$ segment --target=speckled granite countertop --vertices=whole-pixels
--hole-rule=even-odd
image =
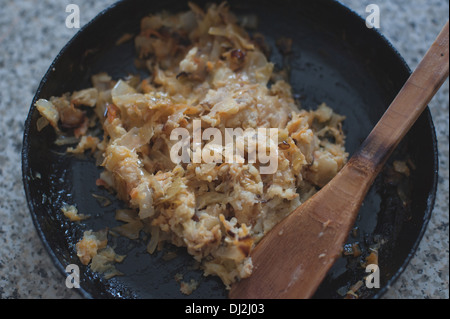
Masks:
[[[27,207],[21,178],[21,148],[24,124],[32,99],[42,77],[59,51],[77,30],[65,28],[66,4],[73,3],[79,5],[81,14],[81,25],[85,24],[99,12],[114,2],[113,0],[43,0],[0,0],[0,203],[0,298],[80,298],[76,292],[65,287],[65,280],[53,264],[36,232]],[[430,104],[439,144],[439,184],[435,208],[426,233],[415,256],[403,274],[387,293],[384,298],[449,298],[449,207],[449,95],[448,80]],[[366,16],[365,7],[372,3],[379,5],[381,15],[380,30],[393,44],[403,56],[413,70],[448,18],[449,6],[448,0],[373,0],[369,1],[353,0],[342,0],[343,3],[361,15]]]

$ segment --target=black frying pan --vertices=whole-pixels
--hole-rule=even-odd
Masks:
[[[177,258],[167,261],[162,251],[150,256],[145,251],[146,241],[133,241],[119,237],[110,239],[119,254],[127,254],[125,261],[116,267],[126,275],[107,280],[79,263],[74,246],[86,229],[97,230],[120,225],[114,218],[114,210],[125,205],[94,184],[101,170],[91,158],[68,156],[61,153],[66,149],[54,145],[55,135],[50,126],[37,133],[36,122],[39,116],[34,106],[35,100],[89,87],[90,75],[105,71],[117,79],[132,74],[146,72],[136,69],[133,63],[135,55],[133,41],[116,46],[115,41],[125,33],[138,33],[140,20],[144,15],[166,9],[170,11],[188,10],[186,1],[167,0],[163,1],[128,0],[119,2],[101,13],[87,25],[67,44],[56,58],[39,86],[26,121],[23,146],[23,181],[32,217],[38,231],[56,266],[65,275],[65,267],[72,263],[80,265],[81,295],[91,298],[225,298],[227,294],[219,279],[212,277],[203,277],[201,271],[192,269],[192,258],[179,248],[167,247],[177,253]],[[346,115],[344,129],[347,136],[347,148],[351,155],[374,126],[410,74],[410,70],[394,48],[377,31],[366,28],[364,20],[337,2],[329,0],[304,1],[234,0],[229,3],[236,14],[256,14],[259,19],[258,31],[264,34],[272,49],[271,60],[281,67],[289,62],[294,93],[304,108],[314,108],[324,101],[340,114]],[[368,194],[357,221],[358,231],[349,237],[349,244],[357,242],[363,252],[360,257],[344,256],[339,259],[317,291],[315,298],[343,298],[340,294],[367,274],[360,265],[369,252],[370,247],[378,246],[381,289],[369,289],[363,286],[358,292],[361,298],[379,298],[401,273],[413,255],[426,228],[434,203],[437,179],[437,146],[431,115],[427,108],[398,148]],[[91,218],[79,224],[70,222],[62,215],[60,208],[65,203],[76,204],[80,212],[90,214]],[[176,273],[182,273],[185,280],[195,279],[200,282],[199,288],[188,297],[180,293],[178,283],[173,279]],[[293,53],[286,57],[277,50],[275,43],[280,36],[293,38]],[[392,163],[395,159],[406,160],[412,168],[409,178],[393,172]],[[92,193],[110,198],[114,205],[104,207],[93,197]],[[209,1],[202,1],[197,1],[202,6]]]

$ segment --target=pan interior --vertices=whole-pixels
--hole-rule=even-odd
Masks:
[[[324,101],[338,113],[345,115],[344,129],[347,136],[346,146],[350,154],[354,152],[379,119],[409,75],[409,70],[397,53],[377,32],[366,28],[363,20],[336,2],[323,0],[312,1],[252,1],[229,1],[232,10],[239,15],[255,14],[259,21],[258,29],[272,48],[271,60],[280,68],[289,64],[292,88],[303,108],[314,108]],[[431,117],[427,109],[406,137],[374,184],[364,203],[356,224],[358,230],[349,237],[349,244],[357,243],[362,250],[362,256],[340,258],[316,293],[316,298],[342,298],[342,289],[350,287],[367,275],[361,265],[372,247],[378,247],[381,286],[386,287],[399,273],[411,256],[421,236],[433,206],[436,183],[436,144]],[[110,228],[120,225],[114,218],[115,210],[126,206],[106,191],[99,188],[94,184],[101,170],[92,158],[63,155],[64,148],[54,146],[55,135],[49,127],[38,133],[35,125],[39,114],[32,105],[26,124],[23,153],[23,168],[25,189],[33,219],[42,238],[57,266],[63,272],[68,264],[79,264],[74,245],[82,236],[84,230]],[[163,10],[178,11],[187,9],[186,2],[173,0],[161,2],[138,0],[119,2],[101,14],[78,33],[60,53],[44,78],[33,101],[88,87],[90,76],[99,72],[106,72],[116,79],[132,74],[145,72],[134,67],[135,50],[132,41],[116,46],[115,41],[125,33],[137,33],[141,16]],[[227,293],[218,278],[202,276],[201,270],[195,269],[192,259],[183,249],[169,246],[153,255],[146,254],[146,242],[117,237],[111,239],[119,254],[126,254],[127,258],[116,267],[126,275],[106,280],[86,267],[80,266],[81,292],[85,297],[100,298],[226,298]],[[91,214],[91,218],[79,224],[70,223],[59,210],[63,203],[76,204],[80,212]],[[199,281],[200,285],[189,297],[181,294],[179,285],[174,278],[176,274],[182,274],[185,281],[192,279]],[[400,177],[392,172],[393,160],[410,161],[414,167],[409,177]],[[281,36],[293,39],[293,54],[284,57],[276,48],[276,40]],[[362,298],[379,297],[384,290],[362,288],[359,292]],[[113,204],[104,208],[91,194],[109,198]],[[167,251],[176,252],[176,257],[167,261]],[[197,1],[202,7],[207,1]]]

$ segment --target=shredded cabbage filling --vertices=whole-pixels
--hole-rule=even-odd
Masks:
[[[37,101],[36,106],[45,121],[39,125],[49,124],[62,134],[70,129],[80,139],[77,146],[68,150],[72,153],[95,152],[104,168],[98,183],[115,191],[119,199],[126,201],[136,214],[118,212],[118,219],[127,223],[116,231],[136,239],[141,231],[151,234],[147,250],[151,253],[160,248],[165,242],[184,247],[201,265],[205,274],[219,276],[227,288],[235,281],[252,275],[251,250],[271,228],[333,178],[347,161],[342,123],[344,117],[335,113],[324,103],[314,111],[302,110],[294,99],[290,85],[274,72],[274,64],[268,61],[266,46],[261,45],[261,36],[251,37],[225,4],[210,6],[204,10],[191,3],[189,11],[176,14],[163,13],[147,16],[141,22],[141,31],[134,39],[137,52],[136,66],[148,68],[149,78],[142,79],[137,76],[114,80],[105,72],[92,77],[92,88],[58,97]],[[217,128],[224,134],[226,128],[276,128],[278,140],[268,140],[277,147],[277,171],[273,174],[260,174],[260,163],[173,163],[169,152],[176,142],[170,139],[171,131],[182,127],[193,133],[193,120],[201,120],[202,129]],[[103,140],[90,136],[89,129],[94,123],[86,117],[86,108],[92,108],[104,131]],[[82,260],[85,264],[96,255],[90,252]],[[208,142],[201,140],[202,148]]]

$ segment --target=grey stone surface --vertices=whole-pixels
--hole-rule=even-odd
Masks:
[[[0,0],[0,191],[0,298],[80,298],[76,292],[65,287],[63,276],[55,268],[37,234],[28,211],[21,178],[21,147],[24,124],[31,101],[42,77],[61,48],[78,30],[65,28],[66,5],[72,2],[80,6],[82,26],[102,10],[114,2],[113,0],[78,0],[52,1],[24,0],[18,1]],[[426,233],[416,254],[401,277],[390,289],[384,298],[448,298],[449,266],[449,219],[448,215],[449,191],[449,96],[448,80],[430,104],[439,144],[439,181],[436,205]],[[413,70],[448,18],[449,1],[429,0],[373,0],[369,1],[353,0],[340,1],[364,17],[368,15],[365,11],[367,5],[373,3],[379,5],[381,14],[380,32],[386,36],[403,56]]]

